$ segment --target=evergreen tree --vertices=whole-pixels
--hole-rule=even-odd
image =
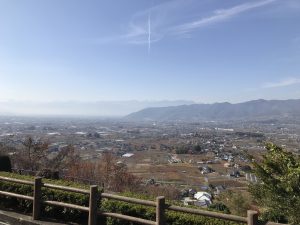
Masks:
[[[249,188],[251,193],[262,208],[264,212],[263,215],[266,219],[272,219],[276,222],[283,222],[287,219],[290,224],[296,225],[300,225],[300,157],[293,154],[293,153],[284,151],[282,148],[271,143],[266,144],[267,152],[261,161],[252,160],[253,162],[254,170],[259,180],[257,184],[251,184]]]

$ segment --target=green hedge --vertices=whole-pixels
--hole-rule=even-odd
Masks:
[[[57,201],[79,205],[88,206],[89,200],[89,196],[82,194],[58,190],[47,188],[42,188],[42,198],[45,200],[50,200]],[[81,212],[78,210],[68,209],[60,207],[52,206],[43,206],[42,209],[42,214],[44,217],[56,219],[61,220],[79,221],[83,220],[87,220],[87,213]],[[32,213],[32,201],[24,200],[6,196],[0,195],[0,207],[15,210],[19,212],[26,213]],[[6,181],[0,181],[0,190],[10,192],[31,196],[33,195],[33,186],[31,185],[20,184]],[[72,187],[85,189],[89,189],[89,186],[83,185],[77,183],[59,180],[55,180],[43,179],[43,182],[48,183],[59,185]],[[33,177],[4,172],[0,172],[0,176],[2,176],[19,179],[33,181]]]
[[[155,220],[155,208],[151,207],[147,207],[139,205],[128,203],[112,200],[103,201],[102,206],[103,210],[109,212],[114,212],[150,220]],[[238,223],[222,220],[201,216],[184,213],[177,212],[171,211],[167,211],[166,215],[166,219],[167,225],[180,225],[184,224],[193,225],[236,225],[240,223]],[[107,221],[107,225],[130,225],[135,224],[131,222],[127,222],[123,220],[108,218]]]
[[[155,221],[155,208],[113,200],[103,199],[101,209],[106,212],[113,212]],[[167,219],[167,225],[180,225],[184,224],[193,225],[238,225],[239,223],[230,222],[228,221],[182,213],[170,211],[167,211],[166,215]],[[42,191],[44,200],[52,200],[75,204],[84,206],[88,206],[88,195],[68,192],[47,188],[43,188]],[[65,209],[61,207],[48,206],[44,206],[42,214],[44,217],[53,218],[60,220],[77,221],[87,221],[87,213],[84,213],[77,210]],[[32,202],[9,197],[0,196],[0,206],[6,208],[11,208],[18,211],[26,213],[31,213],[32,209]],[[13,183],[5,181],[0,181],[0,190],[12,192],[32,196],[33,190],[32,186]],[[43,182],[60,185],[88,189],[88,186],[72,182],[57,180],[53,180],[43,179]],[[107,218],[107,225],[131,225],[135,223],[117,219]],[[0,172],[0,176],[8,177],[26,180],[33,180],[33,177],[9,173]],[[129,193],[123,194],[132,197],[137,197],[145,199],[149,199],[149,197]]]

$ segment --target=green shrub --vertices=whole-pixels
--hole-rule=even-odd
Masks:
[[[230,213],[230,211],[228,207],[224,204],[220,202],[215,203],[211,204],[208,208],[209,209],[221,212],[228,214]]]
[[[117,201],[115,200],[104,200],[102,206],[102,210],[104,211],[118,213],[131,216],[145,219],[155,221],[155,208]],[[238,223],[217,219],[197,215],[193,215],[185,213],[171,211],[167,211],[166,216],[166,225],[180,225],[184,224],[193,225],[236,225],[240,223]],[[135,224],[135,223],[117,219],[109,218],[107,220],[107,225],[131,225]]]
[[[47,188],[42,188],[42,199],[47,200],[63,202],[68,203],[85,206],[88,206],[89,200],[89,196],[82,194],[58,190]],[[69,209],[61,207],[53,206],[42,206],[42,215],[46,217],[65,220],[75,221],[79,221],[87,218],[87,214],[82,212],[78,210]],[[0,196],[0,206],[4,208],[9,208],[15,210],[19,212],[28,213],[32,213],[32,201],[25,200],[9,197],[4,196]],[[20,184],[6,181],[0,181],[0,190],[10,192],[16,193],[24,195],[33,196],[33,186],[31,185]],[[43,182],[48,183],[65,186],[88,189],[88,186],[82,185],[72,182],[57,180],[53,180],[43,179]],[[33,177],[9,173],[0,172],[0,176],[2,176],[19,179],[26,180],[33,180]]]
[[[102,199],[101,210],[107,212],[113,212],[154,221],[155,221],[155,208],[113,200]],[[167,211],[166,218],[167,225],[180,225],[184,224],[193,225],[238,225],[238,223],[195,215],[170,211]],[[46,188],[42,188],[42,198],[45,200],[51,200],[64,202],[84,206],[88,206],[89,196],[87,195]],[[71,221],[87,221],[87,213],[84,213],[77,210],[65,209],[61,207],[51,206],[43,206],[42,209],[43,210],[42,215],[45,217]],[[26,213],[31,213],[32,209],[32,203],[29,201],[13,198],[0,196],[0,206],[7,208],[11,208]],[[12,192],[30,196],[33,194],[33,187],[29,185],[16,184],[16,183],[4,181],[0,181],[0,190]],[[57,180],[53,180],[43,179],[43,182],[66,186],[88,189],[88,186],[72,182]],[[132,225],[134,223],[112,218],[107,218],[107,225]],[[0,172],[0,176],[4,176],[18,179],[29,180],[33,180],[33,177],[9,173]],[[142,195],[138,195],[131,193],[126,193],[123,195],[137,198],[148,199],[149,201],[149,196]],[[174,204],[174,202],[167,202],[167,204]]]
[[[260,216],[263,221],[273,221],[279,223],[288,223],[288,221],[286,217],[287,216],[282,213],[283,212],[278,212],[273,210],[269,210],[264,212]]]
[[[150,207],[129,203],[113,200],[104,200],[102,203],[102,210],[107,212],[111,212],[118,213],[141,218],[155,221],[155,207]],[[201,216],[178,212],[170,211],[167,210],[166,215],[166,219],[167,225],[180,225],[184,224],[193,225],[238,225],[238,223],[222,220]],[[142,194],[139,194],[128,192],[122,194],[123,196],[142,199],[145,200],[154,200],[155,197]],[[109,225],[132,225],[135,224],[131,222],[127,222],[123,220],[108,218],[107,223]],[[184,205],[177,201],[165,201],[169,205],[175,205],[182,206]],[[193,206],[189,206],[189,208],[194,208],[199,209],[199,207]],[[219,211],[216,209],[210,209],[213,211]]]

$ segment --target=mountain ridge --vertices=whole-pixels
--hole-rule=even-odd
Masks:
[[[264,118],[275,117],[300,117],[300,99],[278,100],[269,100],[259,99],[245,102],[232,104],[227,102],[208,104],[195,104],[164,107],[153,107],[144,109],[128,115],[123,119],[135,121],[186,121],[209,120],[247,120]]]

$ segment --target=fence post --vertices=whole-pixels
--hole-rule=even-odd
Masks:
[[[247,225],[258,225],[258,213],[257,211],[249,210],[247,212]]]
[[[88,225],[97,225],[97,201],[99,197],[98,190],[98,186],[96,185],[93,185],[91,186],[90,187],[89,207],[89,212]]]
[[[164,196],[160,196],[156,198],[156,224],[159,225],[165,225],[165,198]]]
[[[34,185],[33,202],[33,220],[38,220],[40,218],[41,204],[41,199],[42,195],[41,191],[42,183],[42,178],[40,177],[36,177],[34,181]]]

